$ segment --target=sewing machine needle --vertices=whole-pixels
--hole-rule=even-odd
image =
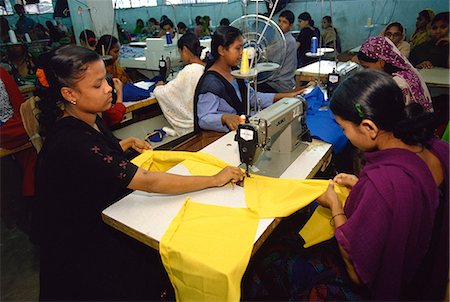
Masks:
[[[246,164],[246,176],[249,177],[250,177],[249,170],[249,166],[250,165]]]

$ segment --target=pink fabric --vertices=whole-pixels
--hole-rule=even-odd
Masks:
[[[426,111],[433,111],[432,103],[430,94],[426,85],[417,71],[411,64],[399,51],[392,41],[382,36],[377,36],[373,37],[370,37],[366,42],[362,44],[360,51],[367,56],[374,59],[380,59],[402,70],[391,75],[398,76],[404,79],[407,83],[414,102],[421,104]]]

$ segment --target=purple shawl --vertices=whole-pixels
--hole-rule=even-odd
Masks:
[[[376,37],[371,37],[361,46],[360,51],[367,56],[374,59],[380,59],[402,70],[392,74],[394,76],[398,76],[404,79],[408,85],[413,101],[421,104],[426,111],[433,111],[431,99],[428,89],[417,70],[412,66],[408,59],[404,57],[393,43],[393,42],[386,38],[381,36],[374,36]]]
[[[436,214],[439,203],[439,191],[435,184],[434,179],[426,163],[414,153],[403,149],[390,149],[366,153],[367,161],[359,180],[349,194],[345,207],[348,218],[347,222],[335,230],[335,236],[340,245],[346,250],[362,283],[369,288],[373,300],[398,300],[409,294],[407,289],[414,283],[426,282],[436,284],[432,279],[432,276],[444,282],[444,291],[448,273],[448,183],[449,147],[448,143],[432,139],[430,143],[430,149],[440,160],[444,168],[445,178],[443,183],[446,205],[443,211],[444,226],[435,232],[439,237],[436,245],[431,242],[431,248],[439,248],[434,255],[435,259],[427,259],[433,275],[424,275],[419,273],[429,251]],[[431,293],[421,293],[430,297]]]

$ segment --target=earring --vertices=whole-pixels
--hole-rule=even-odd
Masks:
[[[77,101],[75,100],[70,100],[69,102],[74,105],[78,104],[77,103]]]

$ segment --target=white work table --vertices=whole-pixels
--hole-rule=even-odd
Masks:
[[[434,87],[449,88],[450,86],[450,69],[446,68],[438,67],[434,67],[430,69],[418,69],[419,72],[426,84],[430,87]]]
[[[133,192],[109,207],[102,212],[103,219],[106,223],[132,237],[158,250],[160,240],[188,197],[192,200],[198,202],[231,207],[246,207],[243,187],[228,185],[220,188],[213,188],[185,194],[175,195],[168,195],[138,191]],[[312,178],[320,169],[324,169],[329,163],[331,159],[331,145],[318,140],[313,140],[302,154],[286,169],[280,178],[294,178],[299,179]],[[237,143],[234,141],[235,131],[229,133],[200,151],[216,156],[231,165],[238,166],[240,163]],[[255,252],[280,221],[277,219],[268,218],[260,220],[255,239]],[[190,175],[189,171],[182,165],[178,165],[169,170],[170,173],[185,175]]]

